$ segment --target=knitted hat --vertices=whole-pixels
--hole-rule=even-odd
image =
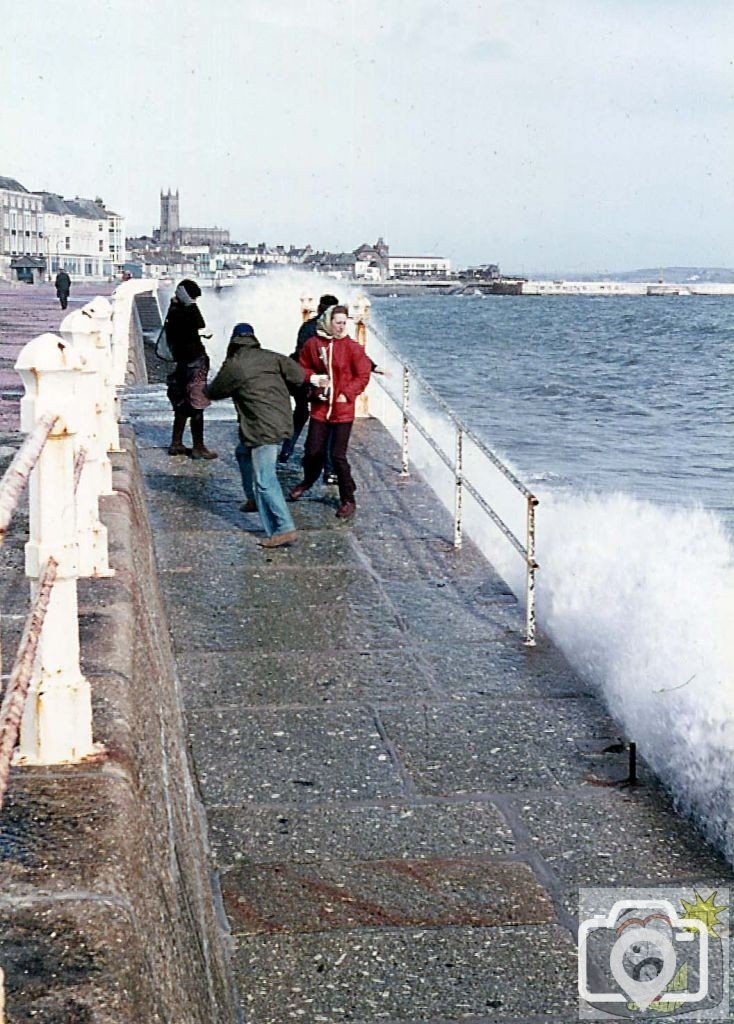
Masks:
[[[201,296],[201,290],[197,283],[190,279],[185,279],[180,282],[179,287],[183,287],[188,294],[193,300]]]
[[[232,338],[245,335],[254,335],[254,329],[249,323],[243,322],[235,325],[232,332]]]

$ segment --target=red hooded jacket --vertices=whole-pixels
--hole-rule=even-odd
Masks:
[[[355,417],[355,398],[364,391],[370,378],[372,364],[361,345],[349,337],[338,339],[328,339],[317,335],[307,340],[297,360],[307,373],[307,376],[328,374],[331,382],[327,401],[312,397],[310,406],[311,416],[316,420],[338,423],[351,422]],[[337,398],[342,393],[346,398],[347,402],[336,402]],[[316,396],[322,393],[320,389],[311,393]]]

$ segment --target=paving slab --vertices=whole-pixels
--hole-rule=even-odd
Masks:
[[[361,707],[289,710],[230,707],[223,709],[189,711],[188,718],[197,772],[207,803],[240,805],[247,802],[289,800],[304,802],[327,799],[370,799],[402,795],[404,786],[371,712]]]
[[[387,802],[370,806],[366,801],[356,804],[323,803],[306,807],[284,804],[272,807],[259,807],[249,804],[239,808],[212,809],[209,816],[211,837],[217,863],[223,869],[243,861],[256,864],[286,862],[297,864],[331,861],[433,858],[512,855],[516,848],[513,833],[503,815],[492,802],[482,801],[419,803],[415,799],[401,803]]]
[[[238,937],[234,963],[242,980],[242,997],[246,1018],[259,1024],[279,1024],[291,1018],[319,1022],[353,1021],[427,1021],[441,1016],[456,1020],[502,1013],[504,1020],[522,1020],[524,1015],[565,1013],[568,1023],[577,1018],[576,949],[566,930],[550,925],[493,928],[377,929],[349,932]]]

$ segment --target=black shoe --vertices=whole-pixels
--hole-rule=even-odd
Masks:
[[[283,447],[280,451],[277,457],[277,462],[280,464],[287,464],[289,460],[292,452],[289,448]]]

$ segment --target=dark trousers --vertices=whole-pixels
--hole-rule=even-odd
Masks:
[[[318,479],[323,468],[329,441],[332,440],[332,450],[333,468],[338,480],[340,502],[353,501],[356,488],[347,457],[347,449],[353,422],[341,423],[329,423],[311,418],[303,457],[304,482],[308,488]]]

